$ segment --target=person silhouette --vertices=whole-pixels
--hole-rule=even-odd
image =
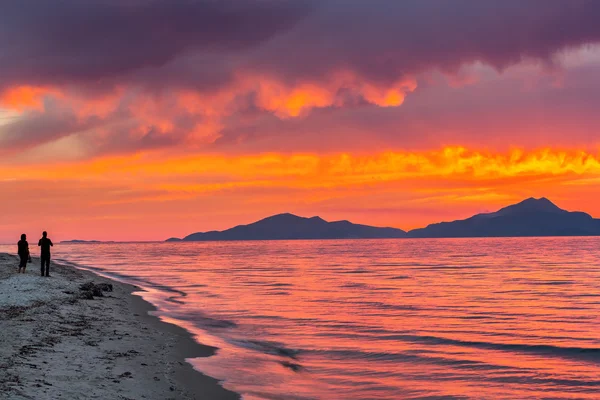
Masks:
[[[49,277],[50,257],[51,259],[50,247],[54,245],[51,240],[47,236],[47,231],[43,231],[43,237],[39,241],[38,246],[41,247],[41,276]]]
[[[20,260],[19,266],[18,273],[25,273],[26,266],[30,257],[29,247],[28,243],[26,239],[26,234],[22,234],[21,239],[18,243],[18,253]]]

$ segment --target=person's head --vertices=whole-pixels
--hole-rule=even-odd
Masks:
[[[47,233],[45,230],[42,235],[43,235],[44,239],[45,238],[47,237]]]
[[[22,234],[21,236],[21,240],[26,240],[26,234]]]

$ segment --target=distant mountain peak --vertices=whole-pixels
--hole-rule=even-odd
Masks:
[[[291,213],[279,213],[281,214],[276,214],[265,218],[260,221],[279,220],[286,220],[299,219],[303,219],[303,217],[300,217]]]
[[[319,216],[314,216],[309,218],[300,216],[290,213],[280,213],[267,217],[257,222],[266,221],[279,221],[283,222],[298,221],[304,221],[327,222]]]
[[[548,198],[544,197],[538,198],[531,197],[529,198],[524,200],[520,203],[540,204],[547,204],[555,206]]]
[[[504,214],[508,212],[524,211],[529,212],[567,212],[560,208],[548,199],[544,197],[538,199],[531,197],[516,204],[505,207],[499,210],[496,214]]]
[[[532,197],[515,204],[503,208],[495,212],[479,214],[466,219],[429,225],[425,228],[417,229],[408,232],[408,237],[504,237],[511,236],[515,237],[524,236],[581,236],[600,235],[600,221],[583,212],[571,212],[561,209],[545,197],[539,198]]]
[[[289,217],[300,218],[302,218],[294,214],[287,212],[286,213],[282,213],[276,214],[267,218]]]

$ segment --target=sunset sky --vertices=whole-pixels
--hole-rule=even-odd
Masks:
[[[13,243],[22,232],[36,238],[45,228],[54,239],[159,240],[194,232],[226,228],[281,212],[410,229],[496,209],[532,196],[551,198],[559,207],[600,215],[600,1],[593,0],[402,0],[60,0],[11,0],[0,2],[0,243]]]

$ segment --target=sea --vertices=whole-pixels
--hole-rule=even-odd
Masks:
[[[515,238],[211,242],[192,243],[59,244],[54,247],[54,259],[141,287],[140,295],[157,307],[156,314],[166,321],[187,328],[199,342],[219,348],[213,357],[187,359],[197,370],[221,380],[224,386],[241,394],[245,400],[289,399],[294,400],[317,399],[600,399],[600,238]],[[0,251],[17,251],[3,246]]]

